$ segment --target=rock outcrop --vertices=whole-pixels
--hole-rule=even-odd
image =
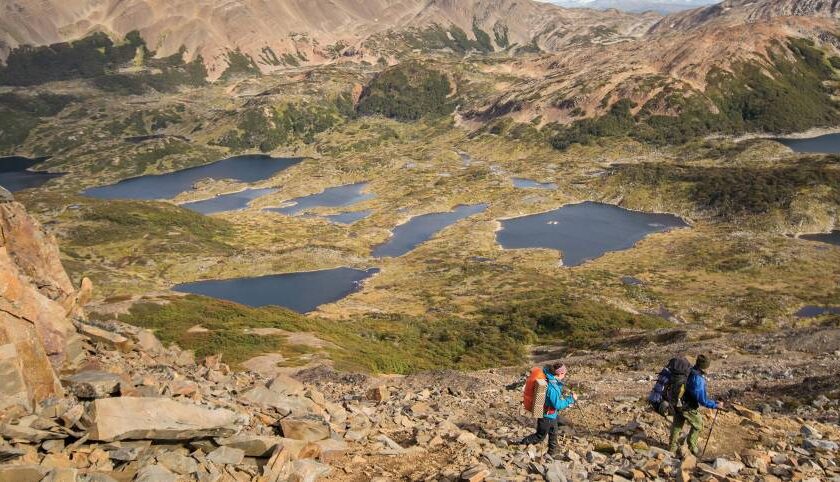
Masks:
[[[0,410],[16,406],[31,410],[35,404],[53,396],[61,395],[62,390],[56,374],[64,367],[77,361],[81,355],[80,341],[70,317],[83,316],[81,306],[89,296],[91,288],[89,280],[84,282],[85,290],[76,291],[61,264],[56,242],[25,209],[8,195],[0,203],[0,388]]]

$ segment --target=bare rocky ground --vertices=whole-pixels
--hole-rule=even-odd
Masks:
[[[561,457],[546,456],[544,446],[523,446],[513,443],[529,433],[533,423],[519,406],[527,366],[472,372],[426,372],[404,377],[339,373],[326,366],[305,368],[289,375],[269,377],[250,371],[232,371],[218,356],[196,361],[192,352],[162,345],[151,332],[114,321],[86,321],[82,307],[90,297],[90,282],[75,290],[60,265],[54,240],[6,192],[0,196],[0,481],[262,481],[463,480],[467,481],[588,480],[840,480],[840,383],[840,328],[812,328],[770,333],[723,333],[690,328],[614,337],[596,352],[570,352],[560,347],[537,347],[534,364],[561,356],[570,369],[568,385],[582,394],[580,404],[565,411]],[[644,399],[658,370],[675,353],[707,353],[713,359],[710,392],[725,399],[731,410],[721,413],[704,458],[668,453],[664,448],[668,422],[646,409]]]
[[[556,461],[545,454],[545,446],[524,447],[510,443],[530,433],[532,422],[520,408],[523,367],[469,373],[449,372],[422,373],[405,377],[378,377],[336,372],[327,367],[310,368],[293,375],[269,379],[253,372],[232,372],[214,357],[195,363],[191,352],[161,346],[152,333],[113,321],[96,327],[78,324],[85,337],[86,361],[75,374],[60,377],[68,395],[43,402],[32,415],[7,416],[0,433],[7,442],[0,448],[0,480],[460,480],[670,480],[840,480],[839,451],[840,387],[835,380],[840,370],[840,329],[816,329],[768,335],[714,336],[701,332],[675,343],[657,344],[652,339],[681,338],[682,331],[615,341],[608,352],[572,354],[563,359],[571,367],[569,384],[582,394],[581,404],[564,412],[563,456]],[[656,371],[672,353],[704,352],[714,356],[711,392],[720,395],[735,409],[721,413],[704,460],[676,457],[663,450],[668,428],[665,420],[646,409],[643,401]]]

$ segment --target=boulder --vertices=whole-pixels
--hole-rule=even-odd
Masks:
[[[80,333],[84,334],[94,342],[102,343],[111,347],[124,353],[130,352],[134,344],[130,339],[124,336],[95,326],[79,323],[78,325]]]
[[[315,444],[320,448],[318,458],[322,462],[327,463],[331,463],[345,455],[349,449],[348,445],[345,441],[329,438],[315,442]]]
[[[0,468],[0,481],[29,482],[39,482],[45,477],[49,470],[47,468],[36,465],[2,465]]]
[[[207,455],[207,460],[216,464],[225,465],[237,465],[241,463],[244,458],[245,454],[244,450],[227,446],[221,446]]]
[[[49,473],[43,478],[41,482],[77,482],[79,474],[79,470],[74,467],[70,468],[55,468],[49,471]]]
[[[271,456],[263,468],[263,476],[260,480],[263,482],[283,482],[287,481],[291,467],[289,452],[283,446],[278,445],[274,450]]]
[[[213,409],[197,405],[188,404],[169,399],[156,398],[121,397],[94,400],[88,408],[89,432],[91,440],[106,441],[133,439],[172,440],[185,440],[204,437],[226,437],[235,434],[247,421],[228,409]]]
[[[325,439],[330,436],[330,427],[322,416],[314,415],[307,415],[297,416],[293,415],[280,420],[281,429],[284,437],[293,439],[313,442]]]
[[[481,464],[477,464],[468,468],[462,472],[459,477],[459,481],[470,482],[482,482],[490,475],[490,471],[485,465]]]
[[[161,465],[146,465],[139,469],[133,481],[136,482],[177,482],[178,478],[177,475]]]
[[[263,436],[248,434],[239,434],[231,437],[217,438],[214,441],[221,446],[226,446],[243,450],[245,456],[254,457],[268,457],[273,453],[275,448],[281,441],[281,437]]]
[[[800,429],[800,432],[805,439],[822,439],[823,435],[815,428],[807,424],[803,424]]]
[[[175,473],[181,475],[188,475],[197,472],[199,465],[193,458],[172,451],[168,451],[156,457],[158,463]]]
[[[274,392],[279,393],[283,393],[291,395],[299,395],[304,393],[305,387],[302,383],[286,375],[281,374],[276,376],[270,381],[268,382],[267,387]]]
[[[272,408],[276,410],[283,416],[292,415],[304,415],[316,413],[323,413],[322,409],[310,399],[299,395],[289,395],[282,392],[277,392],[265,387],[258,386],[242,394],[242,398],[255,405]]]
[[[715,470],[717,472],[726,476],[733,475],[738,473],[744,469],[744,464],[740,462],[731,460],[724,458],[720,457],[715,459],[712,466]]]
[[[377,402],[381,402],[390,398],[390,391],[388,387],[384,386],[378,386],[372,388],[368,390],[367,395],[367,399],[373,401]]]
[[[62,380],[69,391],[81,399],[92,399],[108,397],[115,394],[119,393],[122,379],[119,375],[107,372],[95,370],[89,370],[65,377]]]
[[[2,410],[16,405],[21,407],[28,411],[32,410],[34,401],[25,378],[21,357],[19,355],[15,344],[9,343],[4,345],[0,345],[0,410]]]
[[[288,478],[288,482],[315,482],[321,478],[328,476],[333,469],[328,465],[308,459],[303,460],[297,460],[291,463],[291,472]]]
[[[0,443],[0,463],[16,459],[26,454],[27,452],[19,448],[17,448],[5,443]]]
[[[837,451],[840,447],[837,443],[832,441],[821,439],[805,439],[803,445],[805,449],[811,450],[829,452],[833,452]]]
[[[136,336],[137,337],[138,347],[143,351],[152,355],[156,355],[161,353],[165,350],[162,344],[152,331],[145,329],[139,331]]]
[[[741,458],[746,466],[757,470],[759,474],[766,474],[771,461],[770,457],[767,453],[757,450],[751,449],[747,449],[741,452]]]
[[[731,406],[733,410],[739,415],[752,421],[757,423],[760,422],[762,417],[760,413],[738,404],[733,403]]]

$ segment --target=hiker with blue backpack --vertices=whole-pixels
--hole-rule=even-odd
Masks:
[[[531,412],[539,414],[535,433],[522,439],[519,443],[525,445],[538,444],[548,437],[548,454],[555,457],[559,454],[557,435],[558,429],[558,413],[572,405],[577,401],[577,395],[573,392],[563,397],[563,384],[562,380],[566,377],[567,369],[563,363],[555,363],[544,367],[533,367],[524,387],[523,405]],[[537,385],[542,385],[544,389],[539,389]],[[542,401],[542,407],[538,406]]]
[[[692,365],[685,357],[680,356],[672,358],[664,368],[660,371],[655,384],[648,397],[648,402],[655,411],[667,419],[669,416],[673,416],[682,406],[681,399],[684,393],[685,384],[691,371]]]
[[[711,364],[707,356],[701,354],[697,358],[694,366],[691,370],[686,382],[684,393],[681,399],[682,407],[674,412],[674,418],[670,433],[670,441],[669,448],[671,452],[676,453],[679,445],[678,441],[686,421],[690,427],[687,439],[689,450],[695,455],[700,455],[698,443],[699,436],[703,429],[704,419],[700,411],[700,407],[718,410],[723,408],[723,402],[711,400],[708,396],[706,390],[706,372]]]

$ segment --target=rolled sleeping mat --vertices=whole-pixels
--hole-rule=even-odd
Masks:
[[[544,379],[535,380],[536,382],[534,389],[534,403],[531,412],[531,416],[535,418],[543,418],[544,414],[546,394],[547,392],[547,381]]]

